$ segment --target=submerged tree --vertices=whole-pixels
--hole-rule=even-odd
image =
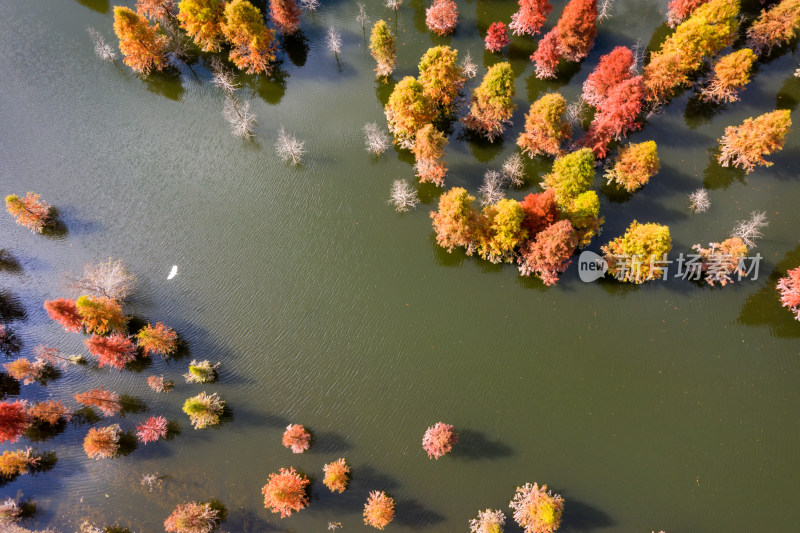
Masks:
[[[396,211],[401,213],[406,212],[416,207],[419,202],[419,199],[417,193],[407,181],[398,179],[398,180],[393,181],[390,196],[388,203],[394,205]]]
[[[450,452],[458,440],[458,434],[454,432],[454,426],[438,421],[435,425],[428,427],[422,439],[422,446],[428,455],[429,459],[438,459]]]
[[[653,140],[640,143],[633,143],[620,148],[617,158],[614,164],[605,174],[608,184],[614,184],[628,192],[634,192],[649,182],[650,178],[656,174],[660,168],[660,162],[657,151],[657,145]]]
[[[505,192],[505,180],[502,174],[495,170],[489,170],[484,173],[483,181],[478,190],[480,194],[480,203],[483,207],[495,204],[506,197]]]
[[[518,201],[511,199],[501,199],[496,203],[483,207],[476,231],[475,248],[479,256],[494,263],[502,262],[512,262],[514,249],[525,241],[528,235],[523,225],[525,214]]]
[[[323,484],[333,492],[342,493],[347,488],[350,477],[350,468],[347,464],[345,458],[339,458],[338,460],[324,465],[323,468],[324,475]]]
[[[115,393],[104,388],[93,389],[83,393],[76,393],[73,398],[79,403],[91,407],[95,407],[105,416],[112,416],[118,413],[122,410],[122,405],[119,396]]]
[[[20,344],[15,334],[11,328],[1,323],[0,324],[0,353],[6,356],[10,356],[18,351],[20,347]]]
[[[158,321],[155,326],[149,324],[138,332],[136,336],[138,346],[146,357],[157,354],[167,358],[174,354],[177,349],[177,335],[175,331]]]
[[[103,335],[115,330],[118,331],[124,331],[127,323],[127,317],[124,316],[121,306],[118,301],[107,297],[91,296],[82,296],[75,301],[76,310],[87,332]]]
[[[796,320],[800,321],[800,266],[788,271],[786,276],[779,279],[777,286],[777,290],[779,291],[781,304],[794,314]]]
[[[87,264],[81,277],[69,281],[69,288],[80,293],[98,297],[110,298],[119,301],[123,301],[131,295],[136,281],[136,277],[128,272],[121,260],[108,259],[107,261],[94,264]]]
[[[224,405],[224,401],[218,397],[217,392],[209,395],[202,391],[200,394],[186,400],[182,408],[183,412],[189,416],[191,423],[195,429],[201,429],[219,424],[223,411]]]
[[[595,108],[601,108],[608,97],[610,91],[624,81],[633,77],[634,55],[630,48],[622,46],[617,46],[609,53],[602,56],[598,64],[583,85],[582,99]]]
[[[416,174],[420,179],[420,183],[429,182],[441,187],[444,185],[444,179],[447,169],[441,160],[444,154],[444,148],[447,144],[447,140],[443,134],[435,128],[432,124],[428,124],[418,131],[414,144],[411,150],[415,157],[416,162],[415,167]]]
[[[112,46],[106,42],[102,34],[90,25],[87,30],[94,45],[95,54],[102,60],[111,62],[115,61],[117,56]]]
[[[454,112],[457,101],[465,82],[464,76],[461,68],[457,63],[457,51],[453,50],[448,46],[437,46],[428,49],[422,57],[418,66],[419,73],[418,80],[423,85],[423,93],[437,109],[440,118],[447,118]]]
[[[496,53],[501,51],[506,46],[510,45],[510,40],[508,36],[508,27],[502,22],[494,22],[489,27],[485,39],[485,48],[491,52]]]
[[[23,357],[12,361],[3,365],[9,375],[13,378],[27,385],[40,381],[43,377],[52,367],[48,368],[48,365],[42,361],[32,361]]]
[[[465,55],[460,65],[461,71],[465,78],[470,79],[477,77],[477,66],[474,61],[469,51]]]
[[[668,7],[668,25],[673,28],[675,27],[684,20],[698,7],[703,4],[708,2],[710,0],[670,0]]]
[[[597,32],[597,0],[570,0],[564,9],[556,27],[558,32],[560,56],[570,61],[581,61],[587,56],[593,45]]]
[[[481,84],[473,92],[471,107],[468,115],[462,119],[466,127],[492,142],[502,135],[506,125],[510,123],[512,114],[515,108],[513,101],[515,91],[513,70],[508,62],[503,62],[490,66]]]
[[[395,138],[395,143],[405,147],[412,147],[414,137],[419,129],[433,121],[437,114],[430,100],[425,94],[425,87],[412,76],[406,76],[396,85],[385,108],[388,128]]]
[[[743,268],[743,262],[748,252],[748,248],[740,238],[732,237],[720,243],[710,243],[708,248],[703,248],[700,244],[696,244],[692,247],[700,256],[701,271],[705,274],[705,280],[712,286],[718,283],[723,286],[733,282],[733,275],[743,276],[747,273]]]
[[[39,465],[43,457],[30,447],[23,450],[17,450],[13,451],[9,450],[4,451],[0,457],[0,476],[7,478],[14,478],[20,475],[26,474]]]
[[[174,382],[170,380],[166,380],[163,376],[149,376],[147,380],[148,385],[153,391],[158,392],[170,392],[174,387]]]
[[[761,230],[768,225],[765,212],[752,211],[750,219],[738,221],[730,236],[740,238],[748,247],[752,248],[756,246],[756,241],[764,236]]]
[[[512,22],[508,25],[515,35],[519,36],[527,34],[534,36],[539,33],[545,22],[549,13],[551,12],[553,8],[549,0],[519,0],[519,10],[512,15]]]
[[[329,50],[334,53],[336,59],[338,64],[338,55],[342,50],[342,41],[340,32],[334,27],[330,27],[328,31],[326,40]]]
[[[609,272],[619,281],[639,284],[652,279],[661,279],[664,273],[664,267],[663,262],[671,249],[672,243],[668,226],[652,223],[638,223],[635,219],[623,235],[611,241],[602,247],[603,252],[609,268]]]
[[[36,233],[42,233],[51,220],[52,207],[44,201],[40,199],[40,195],[29,191],[24,198],[16,195],[10,195],[6,196],[5,201],[7,211],[14,217],[17,224],[27,228]]]
[[[395,68],[396,64],[396,45],[395,38],[391,33],[387,24],[384,20],[378,20],[373,27],[370,36],[369,50],[372,56],[375,60],[377,64],[375,69],[376,73],[376,77],[386,79],[391,75]]]
[[[181,26],[200,48],[206,52],[217,52],[221,50],[224,37],[223,32],[223,23],[225,0],[179,0],[179,11],[177,17],[180,22]]]
[[[17,498],[15,499],[10,497],[0,502],[0,525],[9,528],[12,532],[17,531],[12,526],[21,520],[24,510]]]
[[[517,145],[532,158],[537,155],[544,155],[557,156],[561,151],[561,144],[568,139],[571,133],[571,126],[565,119],[566,101],[560,93],[548,93],[532,103],[529,111],[525,117],[525,128],[517,140]]]
[[[98,335],[93,335],[89,338],[85,340],[85,344],[90,354],[97,358],[100,367],[108,365],[120,370],[135,359],[136,355],[136,348],[132,341],[126,336],[119,333],[115,333],[106,337],[102,337]]]
[[[281,125],[275,145],[276,151],[281,160],[286,163],[296,166],[302,163],[303,158],[306,154],[305,141],[299,141],[295,135],[287,133]]]
[[[394,519],[395,507],[395,500],[382,491],[371,491],[363,511],[364,523],[377,529],[382,530]]]
[[[707,102],[724,103],[731,103],[739,100],[738,92],[750,81],[752,67],[757,57],[751,49],[745,48],[721,57],[714,65],[713,72],[708,84],[700,92],[701,98]]]
[[[279,31],[286,35],[293,35],[299,30],[300,24],[300,10],[297,5],[295,0],[269,0],[272,19]]]
[[[454,187],[439,197],[438,211],[433,211],[430,215],[433,220],[433,227],[436,234],[437,244],[451,252],[456,247],[469,247],[473,239],[477,214],[473,205],[475,198],[467,193],[466,189],[459,187]]]
[[[623,81],[612,88],[598,109],[587,132],[582,140],[583,145],[591,147],[597,157],[602,158],[608,154],[608,144],[613,140],[620,140],[630,132],[642,128],[638,120],[643,107],[645,99],[645,89],[642,76],[637,76]]]
[[[520,187],[525,184],[525,170],[523,160],[520,154],[515,152],[505,160],[502,166],[502,172],[504,180],[508,182],[511,186]]]
[[[700,188],[692,192],[689,196],[690,209],[695,213],[699,213],[707,211],[711,205],[710,199],[708,193],[705,189]]]
[[[296,424],[290,424],[286,429],[282,437],[282,445],[287,448],[291,449],[294,454],[303,453],[310,448],[311,440],[311,435],[302,425]]]
[[[528,483],[521,487],[518,487],[514,497],[509,504],[515,520],[526,533],[552,533],[560,526],[564,505],[564,499],[559,495],[547,490],[547,485],[540,486],[536,483],[532,484]]]
[[[559,273],[565,272],[571,262],[571,257],[577,248],[578,240],[577,234],[569,220],[562,220],[551,225],[536,234],[535,238],[528,240],[521,248],[517,261],[521,275],[528,276],[535,274],[548,286],[557,283]]]
[[[32,417],[28,411],[28,407],[25,401],[19,400],[14,401],[4,401],[0,402],[0,443],[11,442],[16,442],[19,438],[31,425],[33,421]]]
[[[138,440],[144,444],[151,442],[155,442],[167,436],[169,422],[164,416],[151,416],[144,423],[137,425],[136,433],[137,433]]]
[[[365,136],[365,147],[368,152],[376,156],[380,156],[389,147],[389,138],[378,126],[376,122],[366,123],[363,129]]]
[[[559,33],[557,26],[551,30],[539,41],[537,49],[530,57],[531,61],[535,64],[536,78],[543,79],[555,78],[557,67],[561,57]]]
[[[200,361],[192,360],[189,366],[188,371],[184,376],[188,384],[189,383],[201,383],[199,384],[210,383],[216,381],[218,377],[217,369],[220,365],[220,363],[213,365],[208,360]]]
[[[72,414],[62,402],[54,400],[48,400],[46,401],[38,402],[29,408],[29,413],[37,423],[47,424],[51,426],[56,426],[61,422],[71,420]]]
[[[311,481],[304,475],[297,473],[292,466],[289,469],[281,468],[279,472],[270,474],[267,483],[262,489],[265,508],[269,509],[274,513],[280,513],[281,518],[289,517],[294,512],[298,512],[309,505],[308,490]]]
[[[213,508],[209,503],[195,502],[191,502],[178,505],[164,522],[165,531],[171,533],[209,533],[217,527],[221,518],[219,510]]]
[[[773,47],[784,45],[796,37],[800,28],[800,0],[783,0],[770,8],[765,9],[747,31],[749,44],[758,54],[769,53]]]
[[[60,324],[67,332],[79,332],[83,327],[83,322],[74,301],[69,299],[61,298],[54,300],[49,300],[44,302],[44,307],[49,317]]]
[[[719,140],[720,146],[720,154],[717,161],[724,167],[732,166],[744,169],[749,174],[758,166],[772,166],[773,162],[767,161],[764,157],[782,149],[792,124],[789,110],[777,110],[757,117],[746,119],[741,126],[727,126],[723,137]]]
[[[84,440],[83,445],[85,451],[88,456],[93,459],[112,458],[119,452],[119,443],[122,432],[118,423],[110,426],[99,428],[94,427],[90,429]]]
[[[236,66],[250,74],[265,74],[270,72],[276,57],[275,32],[267,28],[259,9],[246,0],[233,0],[225,5],[222,26],[223,34],[232,45],[229,58]]]
[[[505,523],[506,518],[504,513],[499,510],[486,509],[485,511],[479,511],[477,518],[472,519],[469,521],[470,533],[502,533]]]
[[[147,75],[153,70],[161,70],[167,66],[166,50],[167,46],[167,38],[159,32],[159,24],[150,25],[145,17],[126,7],[114,6],[114,31],[119,40],[120,51],[123,55],[123,62],[135,71]]]
[[[431,6],[426,9],[426,24],[428,29],[441,36],[451,33],[455,30],[458,22],[458,12],[456,3],[452,0],[434,0]]]

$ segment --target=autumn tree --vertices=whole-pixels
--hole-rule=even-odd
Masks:
[[[83,445],[86,455],[93,459],[112,458],[118,453],[120,447],[119,443],[122,432],[118,423],[110,426],[98,428],[96,427],[90,428],[84,440]]]
[[[382,530],[394,519],[395,509],[395,500],[382,491],[371,491],[363,511],[364,523],[377,529]]]
[[[191,423],[195,429],[201,429],[219,424],[224,408],[224,401],[215,393],[209,395],[203,392],[185,401],[182,409],[184,413],[188,415]]]
[[[272,19],[279,31],[286,35],[293,35],[299,30],[300,22],[300,10],[295,0],[269,0]]]
[[[469,523],[470,527],[470,533],[502,533],[506,518],[504,513],[499,510],[486,509],[485,511],[479,511],[477,518],[471,519]]]
[[[800,0],[783,0],[770,8],[765,9],[750,27],[747,32],[749,44],[758,54],[769,53],[774,47],[784,45],[796,37],[800,28]]]
[[[653,223],[638,223],[635,219],[623,235],[611,241],[602,247],[603,252],[609,268],[609,272],[619,281],[639,284],[652,279],[661,279],[664,273],[664,266],[660,262],[665,260],[667,253],[671,250],[672,244],[669,227]]]
[[[518,201],[511,199],[502,199],[495,203],[484,207],[477,226],[475,247],[479,256],[494,263],[503,262],[513,262],[513,250],[527,239],[528,234],[523,225],[525,214]]]
[[[109,260],[95,264],[87,264],[81,277],[69,280],[68,287],[80,294],[109,298],[122,302],[132,294],[136,280],[135,276],[128,272],[121,260],[107,259]]]
[[[73,415],[62,402],[55,400],[46,400],[35,404],[28,409],[29,414],[36,422],[49,424],[51,426],[55,426],[63,420],[69,420]]]
[[[577,233],[580,247],[588,244],[598,231],[603,220],[599,215],[599,199],[596,192],[590,189],[595,175],[594,164],[595,160],[593,152],[586,147],[555,159],[551,172],[544,176],[543,185],[546,189],[552,189],[559,210],[564,217],[569,219]]]
[[[324,465],[323,470],[324,475],[323,484],[333,492],[342,493],[348,487],[350,476],[350,468],[347,464],[345,458],[339,458],[338,460]]]
[[[396,63],[396,41],[387,24],[384,20],[378,20],[373,27],[370,36],[370,41],[369,46],[371,55],[375,60],[377,64],[375,69],[376,73],[376,77],[385,79],[389,77],[395,69]]]
[[[738,92],[750,81],[752,67],[757,57],[755,53],[749,48],[744,48],[721,57],[715,64],[713,68],[713,73],[708,83],[700,92],[702,99],[708,102],[723,103],[731,103],[739,100]]]
[[[221,50],[223,41],[223,19],[225,0],[180,0],[179,5],[179,11],[177,17],[180,22],[181,26],[200,48],[206,52],[217,52]]]
[[[0,443],[11,442],[16,442],[23,433],[29,428],[33,421],[32,416],[29,414],[27,404],[20,399],[15,401],[4,401],[0,402]]]
[[[309,505],[308,492],[310,481],[305,475],[297,473],[292,466],[289,469],[281,468],[279,472],[270,474],[267,483],[262,489],[265,508],[269,509],[274,513],[280,513],[281,518],[288,517],[294,512],[298,512]]]
[[[520,204],[525,214],[523,222],[523,227],[527,230],[529,239],[533,239],[538,233],[559,220],[560,215],[555,198],[555,191],[552,189],[547,189],[540,193],[535,193],[528,194]]]
[[[411,150],[415,157],[416,162],[415,167],[416,175],[420,178],[420,182],[429,182],[441,187],[444,185],[444,179],[447,169],[441,160],[444,154],[444,148],[447,144],[447,140],[443,134],[435,128],[432,124],[428,124],[418,131],[414,144]]]
[[[29,473],[34,468],[40,465],[42,456],[36,452],[31,448],[27,448],[24,450],[17,450],[13,451],[9,450],[4,451],[0,457],[0,476],[7,478],[14,478],[17,476]]]
[[[697,7],[708,2],[710,0],[670,0],[668,7],[668,25],[673,28],[688,17]]]
[[[646,184],[660,169],[660,162],[657,151],[657,145],[653,140],[640,143],[630,144],[621,148],[614,164],[605,174],[608,184],[615,184],[629,193],[637,190]]]
[[[525,117],[525,126],[524,130],[517,139],[517,145],[532,158],[537,155],[544,155],[557,156],[561,151],[561,144],[568,139],[571,133],[570,124],[564,119],[567,106],[566,101],[560,93],[549,93],[534,101]]]
[[[118,413],[122,410],[122,404],[117,394],[102,387],[96,389],[92,389],[83,393],[76,393],[73,398],[79,403],[91,407],[95,407],[105,416],[112,416]]]
[[[149,324],[138,332],[136,336],[138,347],[142,349],[144,355],[147,356],[158,354],[166,358],[174,354],[177,349],[177,335],[175,331],[158,321],[155,326]]]
[[[630,132],[641,128],[638,118],[643,108],[645,97],[645,89],[642,76],[637,76],[623,81],[611,89],[606,99],[600,104],[589,128],[581,142],[586,146],[590,146],[598,158],[604,158],[608,152],[608,144],[613,140],[620,140]]]
[[[20,347],[20,344],[13,330],[9,327],[0,323],[0,353],[10,356],[18,351]]]
[[[611,90],[624,81],[633,77],[632,68],[634,64],[634,56],[630,48],[623,46],[617,46],[609,54],[602,55],[598,64],[583,85],[582,99],[590,105],[599,108],[608,97]]]
[[[395,143],[408,148],[413,145],[414,137],[419,129],[434,120],[437,114],[431,101],[425,94],[424,86],[412,76],[406,76],[396,85],[385,108],[388,129],[395,137]]]
[[[433,220],[433,227],[436,234],[437,244],[451,252],[456,247],[469,247],[473,240],[476,220],[478,216],[474,206],[475,197],[468,194],[464,188],[454,187],[440,196],[437,211],[433,211],[430,215]]]
[[[431,6],[426,9],[426,24],[428,29],[441,36],[451,33],[455,30],[458,22],[458,13],[457,6],[454,0],[434,0]]]
[[[124,331],[127,323],[127,317],[124,316],[121,306],[118,301],[110,298],[94,296],[81,296],[75,302],[76,310],[87,332],[103,335],[108,333],[113,330],[120,331]]]
[[[519,0],[519,10],[512,15],[512,22],[508,25],[514,35],[520,36],[526,34],[534,36],[539,33],[545,22],[549,13],[551,12],[553,8],[549,0]]]
[[[170,392],[174,387],[174,382],[166,379],[162,376],[149,376],[147,380],[148,385],[153,391],[158,392]]]
[[[700,257],[701,270],[707,283],[712,286],[718,283],[723,286],[733,282],[733,275],[743,276],[747,273],[743,270],[743,262],[748,252],[748,248],[741,238],[732,237],[720,243],[710,243],[708,248],[704,248],[699,244],[693,245],[693,249]]]
[[[578,244],[577,234],[569,220],[562,220],[551,225],[538,233],[535,238],[528,240],[521,248],[517,261],[521,275],[528,276],[535,274],[542,280],[545,285],[554,285],[558,280],[558,274],[564,272],[571,263],[571,257],[574,253]]]
[[[515,495],[509,504],[515,520],[526,533],[552,533],[560,526],[564,505],[564,499],[559,495],[547,490],[547,485],[540,486],[536,483],[532,484],[528,483],[517,489]]]
[[[221,518],[219,510],[212,507],[210,503],[196,502],[189,502],[184,504],[178,505],[164,522],[165,531],[169,533],[209,533],[215,529],[219,523]]]
[[[159,24],[150,25],[145,17],[126,7],[114,6],[114,31],[119,40],[119,44],[123,57],[123,62],[135,71],[147,75],[153,70],[161,70],[168,65],[166,54],[167,48],[167,37],[159,33]]]
[[[754,118],[747,118],[741,126],[727,126],[723,137],[719,139],[720,147],[720,154],[717,161],[724,167],[732,166],[743,169],[749,174],[758,166],[772,166],[773,162],[767,161],[764,157],[782,149],[792,124],[789,110],[777,110]]]
[[[154,442],[166,437],[168,433],[168,420],[162,416],[151,416],[144,423],[137,425],[136,432],[139,441],[145,444],[150,442]]]
[[[603,217],[599,216],[599,210],[600,204],[598,195],[593,189],[579,194],[570,200],[561,211],[564,218],[568,219],[572,224],[578,237],[578,246],[583,247],[589,244],[594,236],[598,234],[604,221]]]
[[[515,91],[513,71],[507,61],[490,66],[480,86],[474,89],[469,114],[462,119],[467,129],[485,137],[491,142],[501,136],[506,125],[510,123],[512,114],[515,108],[513,101]]]
[[[790,312],[794,313],[796,319],[800,322],[800,267],[788,271],[786,276],[779,279],[777,286],[780,296],[782,306],[787,308]]]
[[[13,216],[17,224],[27,228],[36,233],[42,233],[51,219],[52,207],[41,199],[39,194],[28,192],[25,197],[20,197],[16,195],[10,195],[6,196],[5,201],[7,211]]]
[[[454,432],[454,426],[438,421],[435,425],[428,427],[422,438],[422,447],[428,455],[429,459],[438,459],[450,452],[458,440],[458,434]]]
[[[546,34],[539,42],[536,50],[530,57],[531,61],[535,64],[536,78],[543,79],[556,78],[556,73],[559,62],[561,58],[560,43],[558,28],[556,26]]]
[[[231,44],[229,59],[239,68],[250,74],[262,74],[269,73],[271,69],[271,63],[275,61],[276,55],[275,32],[267,28],[259,9],[246,0],[233,0],[225,5],[222,26],[222,30],[225,37]]]
[[[419,73],[418,80],[423,86],[423,93],[437,109],[440,118],[446,118],[455,110],[455,106],[465,82],[463,70],[457,63],[457,51],[453,50],[447,46],[437,46],[428,49],[422,57],[418,66]]]
[[[593,45],[597,32],[596,22],[597,18],[597,0],[570,0],[565,7],[557,24],[560,56],[570,61],[581,61],[587,56]]]
[[[296,424],[290,424],[286,429],[282,437],[282,445],[287,448],[291,449],[294,454],[303,453],[310,448],[311,440],[311,435],[302,425]]]
[[[49,300],[44,302],[44,307],[49,317],[60,324],[67,332],[79,332],[83,327],[83,322],[76,306],[75,301],[63,298],[59,298],[55,300]]]
[[[98,359],[99,366],[103,367],[107,365],[121,370],[136,357],[135,346],[128,336],[117,333],[105,337],[94,335],[84,341],[89,353]]]
[[[200,361],[192,360],[189,366],[188,371],[184,376],[188,384],[189,383],[201,383],[199,384],[210,383],[216,381],[218,377],[217,369],[220,365],[220,363],[212,365],[209,360]]]
[[[489,27],[485,39],[485,48],[494,53],[500,52],[504,47],[510,45],[510,40],[508,36],[508,30],[506,25],[502,22],[494,22]]]
[[[166,21],[173,17],[176,4],[174,0],[137,0],[136,5],[136,12],[152,20]]]
[[[43,361],[32,361],[26,358],[18,358],[3,365],[7,372],[10,376],[26,385],[40,381],[48,370],[48,365]]]

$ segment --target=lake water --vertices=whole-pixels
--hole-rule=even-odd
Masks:
[[[759,279],[721,288],[677,280],[627,287],[612,281],[582,283],[574,263],[554,288],[520,277],[512,265],[498,266],[436,247],[429,216],[441,191],[421,185],[419,209],[399,216],[386,204],[392,180],[414,178],[410,155],[392,149],[376,160],[363,151],[363,124],[385,121],[381,110],[391,88],[375,81],[355,2],[327,1],[301,24],[308,44],[282,56],[279,81],[244,76],[244,89],[258,118],[254,143],[232,137],[221,113],[223,98],[202,62],[142,81],[124,66],[97,60],[84,28],[91,24],[113,42],[111,3],[104,0],[7,0],[0,4],[0,181],[4,194],[36,191],[57,207],[68,232],[58,237],[39,237],[0,216],[0,244],[16,258],[20,268],[0,271],[6,317],[23,342],[23,356],[39,342],[82,353],[82,336],[65,333],[46,317],[41,301],[63,295],[62,274],[108,257],[121,258],[140,280],[128,310],[140,318],[174,326],[188,345],[188,355],[176,361],[155,360],[142,371],[72,369],[49,386],[22,386],[22,398],[71,400],[73,393],[102,385],[141,400],[148,410],[115,419],[126,431],[156,413],[178,421],[182,432],[172,441],[142,446],[123,458],[93,461],[80,446],[88,425],[71,425],[55,438],[32,445],[58,453],[54,469],[0,486],[2,498],[24,491],[40,508],[28,527],[74,531],[83,518],[145,532],[163,531],[162,521],[179,502],[217,497],[229,508],[222,532],[320,532],[335,520],[347,531],[366,531],[360,515],[369,490],[385,490],[397,499],[397,516],[387,531],[462,532],[479,509],[507,507],[518,484],[543,482],[567,499],[561,532],[792,532],[799,521],[800,324],[778,304],[775,280],[800,263],[798,162],[800,134],[793,132],[772,166],[749,175],[716,166],[712,152],[725,127],[776,108],[795,109],[800,101],[796,49],[786,47],[762,62],[739,102],[715,113],[688,107],[689,90],[629,139],[657,141],[663,168],[650,184],[628,199],[601,191],[604,231],[588,248],[595,251],[636,220],[670,225],[674,254],[727,237],[736,221],[762,209],[770,221],[757,250],[763,257]],[[617,0],[587,61],[563,70],[558,81],[539,82],[528,59],[536,41],[517,37],[501,56],[484,52],[481,38],[491,21],[509,19],[516,1],[458,1],[461,19],[455,36],[439,38],[425,30],[423,1],[405,1],[397,19],[377,0],[365,0],[370,18],[390,17],[399,34],[397,79],[415,73],[419,58],[430,45],[445,44],[472,54],[482,68],[509,57],[516,76],[515,119],[503,142],[487,145],[464,140],[457,124],[446,151],[448,186],[465,186],[475,195],[483,174],[513,153],[529,102],[554,89],[573,102],[599,57],[618,45],[657,47],[666,35],[666,0]],[[283,520],[265,510],[260,490],[269,473],[291,465],[315,477],[310,508]],[[217,429],[194,431],[180,409],[184,399],[204,390],[222,395],[233,416]],[[429,461],[419,444],[426,427],[440,420],[454,424],[462,439],[452,455]],[[272,148],[280,125],[307,142],[308,156],[299,169],[282,164]],[[351,488],[334,496],[321,483],[322,465],[344,455],[353,468]],[[191,359],[221,361],[221,380],[212,385],[186,385],[181,377]],[[316,435],[313,448],[299,457],[281,446],[281,433],[288,423],[303,423]],[[701,186],[708,187],[713,207],[705,214],[691,214],[686,195]],[[331,24],[342,30],[344,45],[339,68],[324,42]],[[175,392],[157,396],[145,384],[152,373],[177,380]],[[548,163],[529,163],[529,185],[510,194],[517,199],[535,190]],[[168,475],[163,488],[149,493],[138,482],[147,471]],[[565,2],[557,0],[546,27],[553,25]],[[172,264],[180,267],[176,279],[166,280]]]

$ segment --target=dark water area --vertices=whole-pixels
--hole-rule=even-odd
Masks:
[[[98,61],[84,28],[91,24],[114,44],[111,3],[99,0],[12,0],[0,3],[0,180],[3,195],[36,191],[57,207],[66,231],[52,236],[35,235],[0,215],[0,244],[14,260],[0,269],[0,317],[16,331],[26,356],[41,342],[71,353],[86,353],[81,335],[65,333],[47,317],[41,302],[64,295],[63,273],[79,273],[85,263],[118,257],[139,277],[128,311],[143,321],[163,321],[178,331],[188,352],[176,360],[153,359],[137,371],[71,368],[54,382],[8,390],[8,398],[58,399],[75,406],[72,394],[103,385],[146,406],[110,420],[128,431],[153,414],[177,421],[180,434],[112,460],[91,460],[81,446],[89,424],[71,423],[47,440],[2,445],[0,451],[30,445],[58,455],[53,468],[0,486],[2,499],[22,491],[39,509],[26,527],[73,532],[84,518],[146,532],[163,531],[163,521],[179,502],[218,498],[228,509],[222,532],[321,532],[334,520],[346,531],[367,531],[360,515],[369,490],[386,490],[397,500],[397,516],[387,531],[466,532],[468,520],[489,506],[508,512],[507,531],[517,532],[507,505],[518,485],[543,482],[567,500],[560,532],[792,532],[799,521],[800,324],[778,303],[776,280],[800,263],[799,132],[793,131],[771,166],[749,174],[719,167],[712,154],[725,127],[777,108],[795,110],[800,100],[795,44],[759,61],[755,77],[735,105],[700,107],[685,90],[629,140],[656,140],[663,168],[642,191],[624,197],[605,189],[600,171],[595,182],[606,223],[588,249],[596,252],[635,220],[670,225],[674,254],[727,237],[736,222],[764,210],[770,222],[756,250],[763,257],[759,277],[722,288],[673,279],[633,287],[610,281],[582,283],[574,263],[554,288],[520,276],[512,265],[500,266],[436,247],[429,216],[442,190],[420,185],[421,206],[402,216],[386,204],[393,179],[413,179],[413,159],[392,147],[379,159],[365,153],[362,128],[367,121],[386,126],[382,108],[392,88],[375,80],[355,1],[323,1],[317,14],[302,16],[303,41],[289,43],[276,76],[240,78],[258,120],[253,143],[233,137],[222,115],[223,96],[212,84],[205,59],[143,80],[124,66]],[[492,63],[510,59],[516,81],[516,113],[504,139],[492,145],[469,139],[456,123],[446,150],[446,187],[461,186],[476,194],[483,175],[513,154],[530,102],[553,90],[574,102],[599,57],[619,45],[656,49],[668,34],[665,0],[617,0],[585,62],[562,67],[558,80],[539,81],[528,58],[537,40],[516,36],[502,54],[485,53],[482,37],[491,22],[510,20],[516,1],[459,0],[460,22],[455,35],[441,38],[425,30],[423,1],[405,1],[396,15],[377,0],[365,0],[371,21],[385,17],[398,34],[398,65],[393,80],[414,74],[426,48],[445,43],[479,62],[479,78],[466,83],[467,96]],[[264,509],[261,489],[270,473],[291,465],[314,477],[310,508],[283,520]],[[220,393],[231,410],[216,429],[193,430],[181,409],[184,400],[203,391]],[[419,446],[426,427],[442,419],[462,434],[453,454],[433,462]],[[304,141],[309,154],[299,168],[282,164],[273,148],[281,125]],[[354,470],[350,490],[334,496],[321,484],[323,464],[345,456]],[[289,423],[304,424],[316,436],[311,451],[297,456],[281,446],[281,433]],[[222,362],[218,383],[193,386],[181,377],[192,359]],[[550,162],[528,162],[528,185],[508,194],[517,199],[535,191]],[[707,187],[713,207],[701,215],[689,211],[687,194]],[[155,373],[177,381],[174,392],[157,395],[145,383]],[[343,32],[339,66],[324,41],[330,25]],[[150,471],[167,476],[162,489],[149,492],[138,481]],[[558,0],[545,28],[552,28],[565,2]],[[172,264],[180,267],[176,278],[166,280]],[[746,12],[757,13],[759,2],[747,2]]]

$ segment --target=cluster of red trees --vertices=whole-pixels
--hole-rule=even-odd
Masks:
[[[556,77],[556,69],[561,59],[578,62],[583,60],[588,54],[592,47],[597,34],[597,0],[570,0],[564,9],[556,26],[541,39],[537,49],[531,57],[536,67],[536,76],[543,79]]]
[[[780,279],[777,285],[777,288],[780,294],[780,299],[782,306],[787,308],[794,314],[796,319],[800,322],[800,267],[788,271],[786,276]]]

